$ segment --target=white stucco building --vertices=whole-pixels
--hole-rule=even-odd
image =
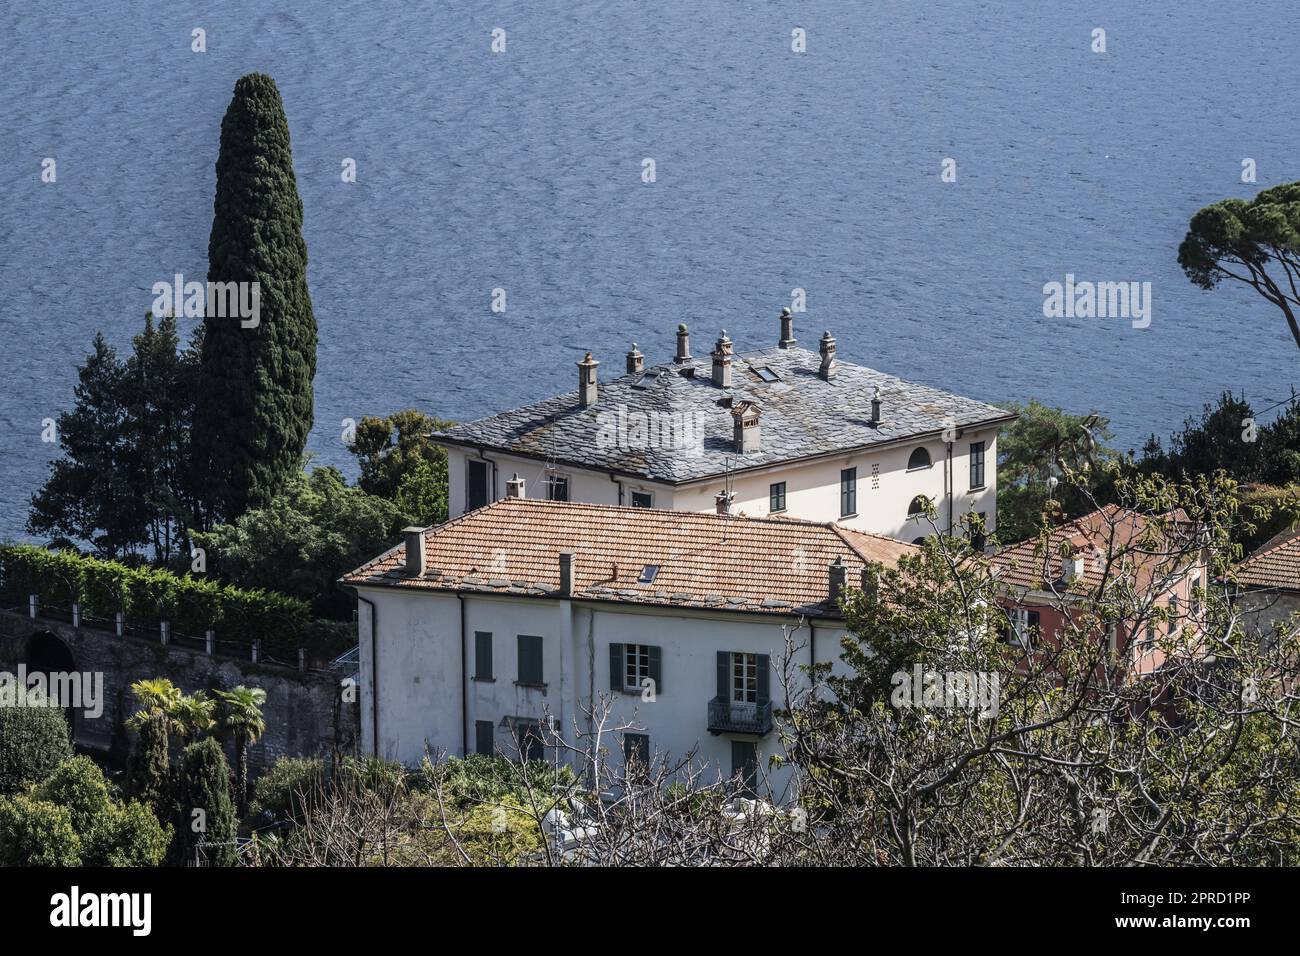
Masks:
[[[649,368],[634,344],[621,375],[601,383],[597,361],[589,353],[579,365],[579,390],[473,422],[457,425],[434,436],[449,452],[449,512],[454,517],[503,497],[509,480],[519,479],[524,497],[703,512],[725,509],[751,516],[783,514],[913,541],[935,531],[960,533],[964,514],[982,514],[987,532],[996,529],[996,432],[1015,415],[990,405],[838,360],[834,338],[825,332],[816,352],[797,347],[790,312],[783,311],[778,345],[738,355],[723,331],[705,362],[692,358],[687,327],[679,327],[674,361]],[[916,517],[927,499],[938,514],[934,525]]]
[[[838,660],[844,625],[835,602],[839,588],[860,585],[869,562],[891,565],[913,546],[829,523],[533,500],[510,496],[430,529],[408,529],[407,541],[342,579],[359,597],[360,672],[363,740],[368,751],[413,764],[425,754],[520,753],[537,747],[536,731],[543,720],[581,749],[595,700],[613,700],[611,726],[631,725],[601,741],[616,772],[630,754],[697,754],[697,759],[726,778],[737,772],[753,778],[756,790],[781,798],[789,779],[783,771],[767,777],[767,758],[780,751],[771,716],[785,701],[779,666],[792,630],[798,663]]]

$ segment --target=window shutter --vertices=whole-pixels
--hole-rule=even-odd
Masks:
[[[624,645],[620,643],[611,643],[609,647],[610,655],[610,689],[617,692],[624,690]]]
[[[492,721],[476,721],[476,752],[481,755],[493,757],[495,748],[495,729]]]
[[[518,682],[528,684],[543,684],[542,638],[538,636],[524,635],[518,635]]]
[[[769,698],[770,686],[770,655],[757,655],[757,697],[759,702],[766,702]]]
[[[716,656],[717,674],[717,696],[724,701],[730,700],[729,681],[730,652],[719,651]]]
[[[658,646],[650,646],[648,650],[649,668],[649,675],[653,682],[653,691],[656,696],[663,692],[662,667],[662,649]]]
[[[476,643],[476,657],[475,676],[482,679],[489,679],[493,678],[492,667],[492,633],[479,631],[475,633]]]

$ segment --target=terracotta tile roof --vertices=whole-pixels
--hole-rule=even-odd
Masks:
[[[1051,532],[1046,542],[1032,538],[1002,548],[990,558],[996,574],[1008,587],[1023,591],[1054,590],[1058,593],[1085,594],[1100,586],[1104,579],[1106,553],[1122,558],[1135,572],[1139,583],[1158,573],[1163,577],[1171,572],[1166,556],[1185,551],[1188,541],[1172,541],[1165,545],[1143,541],[1142,537],[1151,522],[1149,516],[1112,504],[1062,525]],[[1084,558],[1084,571],[1081,577],[1074,579],[1072,564],[1073,557]],[[1187,523],[1187,516],[1180,511],[1172,516],[1176,522]]]
[[[1290,530],[1273,537],[1237,567],[1237,582],[1242,586],[1300,591],[1300,531]]]
[[[734,356],[731,402],[751,402],[760,409],[760,449],[736,458],[732,409],[724,403],[728,393],[713,385],[711,359],[660,365],[600,382],[598,402],[581,408],[575,391],[435,433],[434,440],[451,445],[485,447],[568,465],[634,475],[673,485],[746,469],[939,434],[947,425],[969,428],[1011,421],[1016,415],[994,406],[837,359],[831,381],[819,378],[820,354],[806,349],[773,347]],[[691,424],[679,440],[612,442],[619,423],[636,420]],[[881,421],[871,422],[871,400],[878,387],[882,401]]]
[[[559,556],[562,551],[575,553],[574,598],[654,605],[681,606],[778,614],[839,615],[828,602],[829,566],[838,558],[846,564],[846,584],[859,587],[864,564],[874,560],[893,566],[901,555],[917,551],[912,545],[836,525],[776,517],[756,518],[514,498],[506,498],[425,531],[426,573],[419,579],[405,575],[405,546],[401,544],[342,578],[340,583],[556,597],[560,593]],[[640,581],[647,566],[658,567],[652,582]]]

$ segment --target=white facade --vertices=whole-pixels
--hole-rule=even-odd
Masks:
[[[795,626],[798,620],[789,616],[641,606],[583,600],[361,586],[359,624],[362,697],[362,737],[366,751],[413,765],[426,754],[461,756],[480,750],[479,722],[490,722],[493,744],[510,757],[517,754],[512,721],[555,719],[554,729],[571,744],[580,745],[575,730],[587,731],[587,716],[599,695],[614,699],[609,727],[631,722],[648,737],[649,753],[680,757],[695,748],[697,763],[727,779],[734,773],[733,744],[754,743],[758,769],[758,791],[782,799],[788,796],[789,770],[767,771],[768,758],[782,752],[775,728],[764,735],[710,731],[709,702],[718,695],[718,652],[766,655],[769,671],[765,682],[774,709],[785,705],[780,666],[786,643],[782,625]],[[610,644],[659,647],[659,684],[650,700],[642,690],[612,689]],[[842,620],[807,621],[794,635],[797,663],[809,663],[811,645],[820,661],[839,659]],[[542,639],[542,687],[519,684],[519,635]],[[623,765],[624,734],[612,732],[600,742],[615,773]],[[491,634],[491,676],[477,674],[479,632]]]
[[[962,517],[970,513],[983,513],[988,533],[996,529],[996,427],[961,432],[950,446],[939,438],[851,451],[810,461],[772,465],[731,475],[732,512],[762,517],[774,513],[821,522],[834,521],[843,526],[911,542],[936,531],[925,519],[909,518],[909,509],[916,496],[928,497],[937,511],[937,531],[960,533]],[[464,514],[469,503],[467,484],[469,461],[487,462],[489,501],[504,497],[506,481],[516,474],[525,480],[526,497],[547,498],[547,480],[555,475],[568,479],[568,500],[600,504],[640,504],[647,495],[650,508],[712,513],[716,507],[715,496],[723,489],[722,477],[675,486],[573,467],[490,451],[484,454],[448,445],[449,516]],[[841,476],[845,469],[856,469],[856,510],[849,514],[842,513]],[[971,449],[978,443],[984,443],[983,486],[972,487]],[[785,483],[785,511],[773,512],[770,507],[772,484]],[[930,466],[909,469],[908,462],[919,447],[929,453]]]

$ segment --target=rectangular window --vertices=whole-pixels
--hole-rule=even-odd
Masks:
[[[475,680],[489,680],[493,679],[492,633],[488,632],[475,631]]]
[[[488,465],[485,461],[469,460],[467,464],[466,511],[470,511],[483,507],[489,503],[490,497],[488,489],[489,476]]]
[[[985,484],[985,442],[977,442],[970,445],[970,490],[976,490],[984,488]]]
[[[978,521],[972,522],[970,529],[970,541],[973,550],[982,552],[987,544],[985,526],[986,512],[977,512]]]
[[[1192,576],[1189,587],[1189,614],[1193,621],[1199,620],[1201,613],[1201,596],[1199,592],[1201,585],[1201,578],[1199,572]]]
[[[756,703],[758,699],[758,666],[757,655],[749,653],[732,653],[732,693],[731,698],[734,703]]]
[[[614,691],[639,694],[650,689],[656,696],[663,691],[661,646],[614,643],[610,645],[610,688]]]
[[[1169,599],[1168,606],[1169,613],[1168,632],[1171,637],[1177,632],[1179,625],[1179,600],[1177,594],[1171,594]]]
[[[624,685],[626,689],[639,690],[643,687],[642,681],[650,678],[649,655],[649,647],[645,645],[633,644],[625,644],[624,649]]]
[[[553,501],[566,502],[570,501],[569,494],[569,478],[561,476],[553,476],[546,480],[546,490],[547,500]]]
[[[540,686],[544,685],[543,674],[543,640],[541,636],[518,635],[518,672],[517,683],[532,686]]]
[[[476,753],[485,756],[495,756],[495,729],[493,721],[475,721],[476,747]]]
[[[786,482],[778,482],[770,485],[769,494],[769,509],[771,513],[783,512],[786,508]]]
[[[631,503],[633,507],[648,508],[652,508],[652,495],[648,493],[632,491],[631,496]]]
[[[540,724],[537,720],[514,718],[513,723],[516,744],[520,760],[529,762],[545,760],[545,749]]]
[[[1014,609],[1008,612],[1008,623],[1003,636],[1006,641],[1013,646],[1026,650],[1031,648],[1040,631],[1040,612],[1024,609]]]
[[[650,767],[650,739],[648,734],[638,733],[623,733],[623,749],[625,764],[630,768],[635,766],[642,771]]]
[[[856,495],[856,468],[850,468],[841,470],[841,517],[857,514]]]
[[[757,782],[757,748],[755,743],[751,741],[732,741],[732,775],[740,792],[752,795],[755,791]]]

